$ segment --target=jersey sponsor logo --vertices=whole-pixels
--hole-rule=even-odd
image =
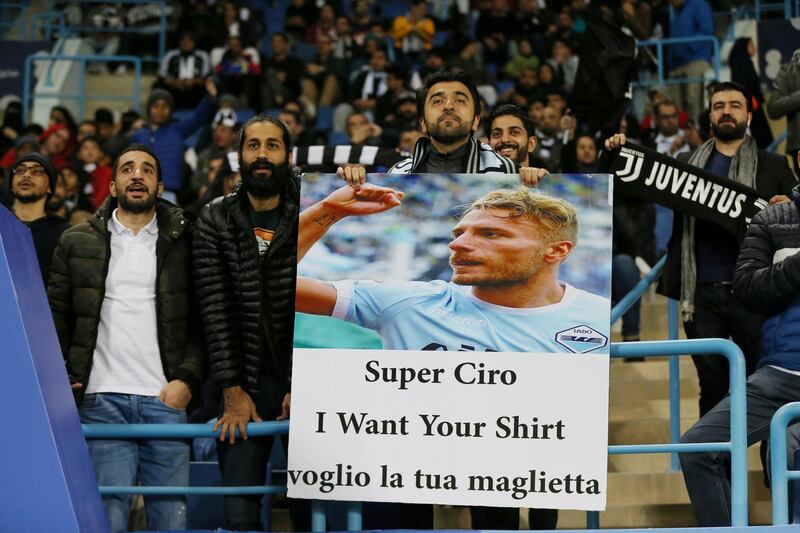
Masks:
[[[486,320],[469,317],[462,317],[446,309],[438,307],[430,307],[427,311],[427,315],[450,321],[462,325],[472,327],[484,327],[488,324]]]
[[[579,325],[556,333],[555,338],[556,342],[574,353],[587,353],[606,346],[608,342],[608,338],[601,333],[586,325]]]

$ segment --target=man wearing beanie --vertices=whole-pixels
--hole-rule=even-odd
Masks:
[[[30,228],[43,280],[47,286],[52,257],[60,236],[70,225],[60,217],[47,215],[45,211],[46,201],[56,188],[56,169],[49,159],[38,153],[30,153],[20,158],[11,169],[9,176],[9,188],[13,201],[11,208],[17,218]]]
[[[185,139],[210,122],[216,109],[217,88],[210,77],[204,82],[207,94],[200,103],[191,117],[176,122],[171,119],[174,108],[174,100],[170,93],[162,89],[152,90],[147,102],[148,124],[131,135],[131,142],[142,144],[153,150],[161,164],[165,192],[171,192],[176,195],[171,199],[176,201],[177,194],[182,188],[184,144]]]

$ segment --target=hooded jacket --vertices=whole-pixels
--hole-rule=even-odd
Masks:
[[[245,190],[240,183],[230,195],[215,199],[203,208],[196,224],[193,251],[193,267],[200,310],[203,320],[210,365],[210,376],[220,388],[240,386],[252,396],[258,394],[261,377],[266,374],[278,381],[289,382],[291,370],[297,262],[297,241],[300,179],[299,169],[293,167],[282,195],[281,217],[265,256],[261,259],[255,234],[249,218],[250,204]]]
[[[76,391],[76,401],[80,404],[91,373],[111,254],[111,235],[108,229],[108,222],[116,206],[116,200],[110,196],[90,219],[63,232],[53,257],[47,294],[59,340],[71,381],[82,383],[84,387]],[[164,200],[158,200],[156,207],[158,234],[156,245],[157,274],[155,291],[156,297],[156,320],[161,362],[167,382],[178,378],[185,382],[196,396],[203,379],[205,358],[202,345],[199,319],[195,316],[190,272],[191,225],[180,208]]]

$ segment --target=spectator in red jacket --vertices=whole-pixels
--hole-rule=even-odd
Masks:
[[[109,193],[112,176],[112,170],[110,166],[102,163],[106,156],[100,141],[97,137],[91,136],[83,139],[78,146],[77,155],[78,161],[82,164],[85,171],[90,177],[90,181],[92,186],[92,192],[91,196],[92,206],[96,209],[101,205]]]

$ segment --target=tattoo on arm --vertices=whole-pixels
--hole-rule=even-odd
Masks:
[[[330,227],[334,223],[335,223],[338,218],[334,215],[329,213],[324,213],[314,220],[314,224],[315,223],[324,228]]]

